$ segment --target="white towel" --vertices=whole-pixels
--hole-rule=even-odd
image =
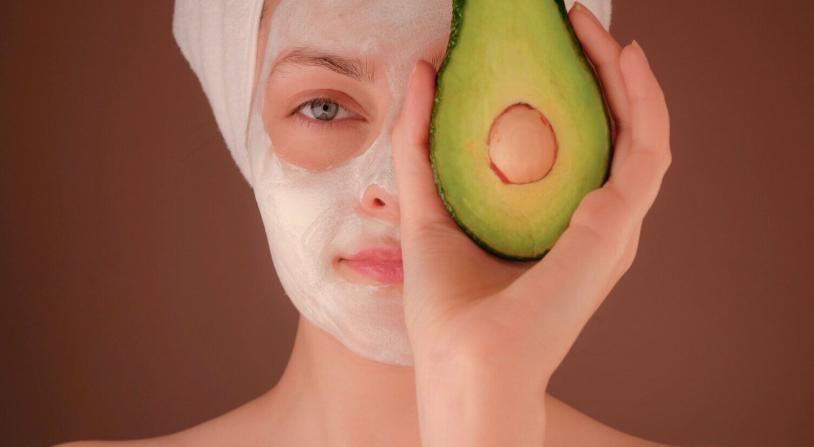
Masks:
[[[255,69],[259,22],[264,0],[176,0],[173,21],[173,34],[183,54],[196,74],[211,105],[217,123],[232,156],[244,177],[251,183],[246,140],[253,80]],[[611,0],[581,0],[599,18],[605,28],[609,29],[611,18]],[[568,10],[573,6],[574,0],[565,0]]]

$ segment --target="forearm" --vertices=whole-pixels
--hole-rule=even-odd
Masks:
[[[433,365],[432,369],[416,368],[416,380],[422,447],[468,446],[473,447],[539,447],[544,445],[546,420],[544,384],[521,378],[509,368],[498,368],[493,365],[465,362],[469,365],[451,364],[444,366]]]

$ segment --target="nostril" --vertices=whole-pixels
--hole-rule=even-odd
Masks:
[[[399,217],[399,208],[398,197],[376,184],[370,184],[360,199],[359,204],[360,211],[367,214],[371,217],[388,220],[395,224]]]

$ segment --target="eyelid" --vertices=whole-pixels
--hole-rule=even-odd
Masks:
[[[355,115],[353,118],[346,118],[347,120],[368,121],[370,118],[364,109],[351,97],[340,91],[324,89],[302,92],[293,102],[296,106],[289,110],[288,116],[296,115],[302,107],[316,100],[323,99],[335,103]]]
[[[329,97],[318,96],[307,100],[298,105],[294,110],[293,114],[303,115],[305,119],[313,121],[319,121],[323,123],[338,121],[364,119],[363,117],[350,108],[345,106],[342,102]],[[331,120],[317,120],[301,113],[304,108],[318,101],[322,101],[336,104],[340,109],[345,111],[354,116],[333,119]]]

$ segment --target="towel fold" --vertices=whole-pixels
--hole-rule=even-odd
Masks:
[[[259,21],[264,0],[176,0],[173,19],[173,34],[183,54],[198,78],[214,112],[215,119],[234,160],[245,178],[250,181],[249,161],[246,146],[246,139],[259,29]]]

